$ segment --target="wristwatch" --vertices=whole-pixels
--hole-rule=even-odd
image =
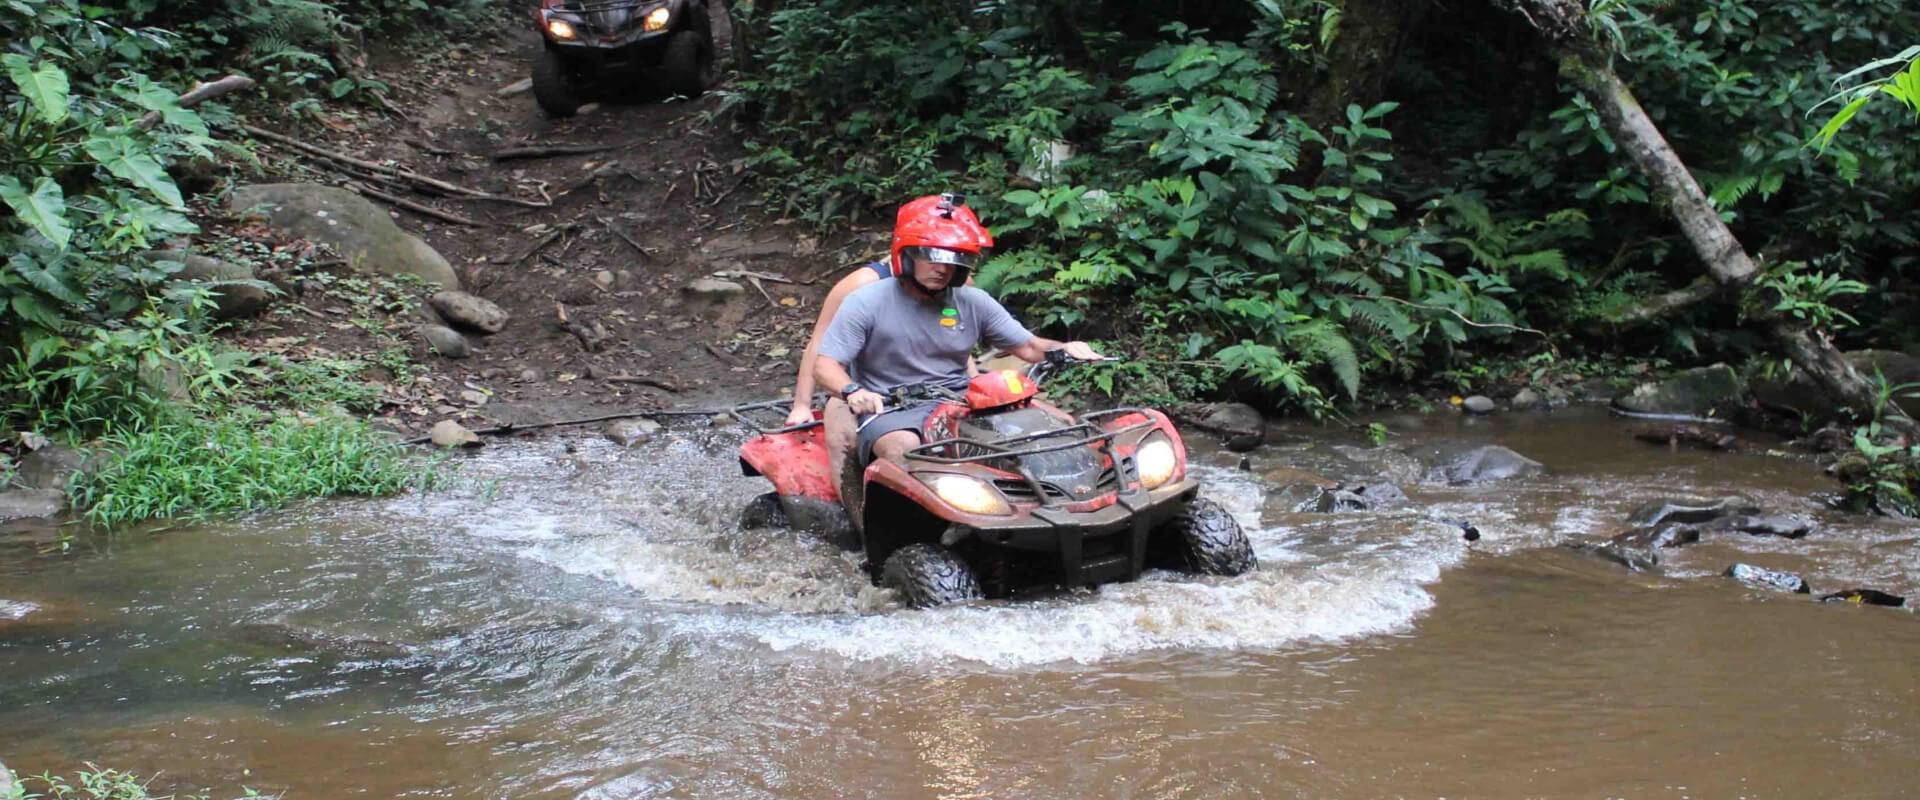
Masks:
[[[840,395],[843,400],[848,398],[853,393],[863,388],[856,382],[852,382],[844,386],[840,391]]]

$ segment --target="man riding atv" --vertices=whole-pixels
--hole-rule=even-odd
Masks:
[[[1239,575],[1258,565],[1250,543],[1230,512],[1200,495],[1200,483],[1186,473],[1185,447],[1170,418],[1152,409],[1125,407],[1070,414],[1038,397],[1039,385],[1055,369],[1104,358],[1084,343],[1037,338],[985,292],[965,285],[966,276],[993,240],[957,195],[916,199],[901,209],[893,243],[892,274],[850,291],[834,312],[811,365],[821,385],[838,389],[816,425],[811,413],[774,431],[758,427],[743,412],[786,403],[747,404],[738,415],[759,433],[741,445],[742,472],[769,478],[775,489],[753,508],[776,507],[780,516],[864,553],[869,575],[913,606],[926,607],[1047,587],[1073,588],[1136,579],[1153,566],[1215,576]],[[1036,364],[1025,372],[1004,369],[969,377],[969,355],[981,340]]]
[[[830,469],[850,507],[857,507],[863,468],[874,459],[896,458],[921,443],[920,431],[937,402],[929,401],[905,408],[885,409],[885,394],[904,386],[931,384],[962,391],[968,384],[967,363],[975,345],[981,339],[1032,364],[1044,361],[1049,350],[1061,350],[1078,361],[1104,359],[1083,341],[1061,342],[1036,336],[1015,320],[988,292],[965,285],[968,273],[992,244],[991,236],[957,194],[915,199],[900,210],[891,247],[898,276],[873,282],[846,297],[823,338],[813,366],[818,385],[835,389],[824,415]]]

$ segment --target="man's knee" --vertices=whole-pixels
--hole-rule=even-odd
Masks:
[[[842,400],[836,398],[828,401],[823,414],[824,433],[829,447],[833,449],[844,449],[853,445],[857,435],[857,425],[851,410]]]
[[[891,431],[875,440],[872,449],[875,458],[897,458],[921,442],[919,435],[912,431],[906,430]]]

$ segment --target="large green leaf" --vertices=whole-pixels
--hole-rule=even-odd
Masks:
[[[158,162],[141,143],[126,134],[93,137],[84,144],[85,151],[112,174],[151,193],[169,207],[179,207],[184,203],[177,187]]]
[[[65,247],[71,238],[72,230],[66,219],[66,205],[63,191],[59,184],[50,178],[41,176],[30,193],[12,176],[0,176],[0,197],[21,219],[59,247]]]
[[[56,255],[50,263],[44,264],[26,253],[16,253],[8,260],[8,266],[34,288],[63,302],[75,305],[82,305],[87,301],[80,291],[67,283],[71,277],[63,266],[64,259]]]
[[[9,76],[46,122],[56,124],[68,117],[69,84],[66,73],[58,67],[50,64],[36,70],[27,56],[16,54],[8,54],[2,58]]]

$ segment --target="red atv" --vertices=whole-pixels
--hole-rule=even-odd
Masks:
[[[1219,504],[1198,496],[1200,485],[1186,475],[1186,453],[1180,436],[1164,413],[1144,408],[1115,408],[1073,416],[1037,398],[1037,382],[1069,361],[1059,352],[1024,374],[1010,369],[974,377],[964,394],[928,385],[896,390],[888,407],[937,402],[922,431],[922,443],[898,461],[878,459],[865,468],[859,498],[844,498],[828,468],[827,444],[820,423],[763,431],[740,448],[743,473],[770,478],[776,491],[760,501],[765,512],[775,503],[791,525],[846,534],[840,544],[864,551],[869,572],[879,585],[894,589],[913,607],[926,607],[1042,587],[1073,587],[1136,579],[1147,567],[1162,566],[1208,575],[1239,575],[1257,566],[1254,553],[1238,522]]]

